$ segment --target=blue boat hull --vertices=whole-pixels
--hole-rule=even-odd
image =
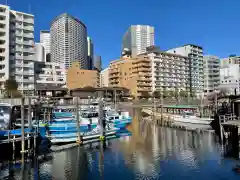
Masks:
[[[113,124],[114,122],[114,127],[122,129],[123,129],[127,128],[125,127],[132,123],[132,118],[127,118],[129,119],[125,119],[119,120],[121,119],[115,120],[114,120]]]
[[[77,139],[77,131],[78,133],[76,121],[74,118],[68,118],[71,117],[72,113],[66,112],[55,112],[54,115],[54,119],[46,124],[40,124],[40,132],[41,136],[50,138],[53,143],[55,143],[61,141],[68,143],[66,142],[71,142]],[[117,132],[122,130],[126,128],[127,125],[131,124],[132,120],[132,118],[128,118],[126,119],[116,119],[113,121],[107,121],[107,123],[113,123],[114,127],[114,129],[115,127]],[[80,130],[79,128],[80,133],[83,133],[90,132],[98,126],[98,122],[94,124],[80,124]]]

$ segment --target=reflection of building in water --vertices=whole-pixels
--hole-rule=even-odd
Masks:
[[[88,164],[87,155],[84,149],[83,149],[79,147],[77,148],[75,148],[68,151],[64,151],[59,153],[55,153],[54,156],[52,168],[52,176],[55,177],[53,178],[58,180],[75,179],[87,179],[88,168]]]
[[[132,136],[128,142],[124,141],[123,143],[125,147],[124,148],[126,151],[126,156],[127,156],[133,153],[136,153],[137,158],[144,158],[144,162],[148,162],[153,157],[163,159],[170,156],[175,156],[178,158],[186,159],[186,157],[197,159],[193,156],[200,156],[206,152],[213,149],[212,143],[212,136],[210,133],[200,134],[190,131],[183,131],[175,129],[158,127],[155,125],[142,121],[140,116],[136,111],[133,115],[133,121],[132,126],[128,129],[132,132]],[[143,162],[143,160],[140,161]]]
[[[52,174],[54,178],[54,179],[63,180],[65,179],[65,163],[67,158],[66,156],[66,152],[62,152],[54,154],[54,156],[52,168]]]

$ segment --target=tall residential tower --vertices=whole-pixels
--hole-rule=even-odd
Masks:
[[[125,33],[123,37],[122,44],[122,52],[126,49],[130,50],[133,57],[139,54],[144,53],[146,52],[146,48],[154,45],[154,27],[153,27],[146,25],[131,25]]]
[[[190,80],[189,78],[190,88],[190,92],[192,95],[197,94],[195,95],[200,95],[203,91],[204,80],[203,63],[203,51],[202,47],[195,45],[191,44],[187,44],[180,47],[175,48],[167,51],[168,52],[181,55],[183,56],[187,56],[189,58]]]
[[[46,30],[41,30],[40,33],[40,42],[44,48],[44,53],[45,55],[44,60],[45,62],[49,62],[50,60],[51,44],[51,40],[50,31]]]
[[[18,89],[23,93],[32,94],[35,88],[34,65],[35,56],[34,41],[34,16],[30,14],[25,13],[11,10],[9,6],[0,5],[0,85],[3,89],[4,85],[4,82],[11,77],[15,79],[18,85]]]
[[[67,69],[71,66],[72,62],[76,61],[80,63],[80,68],[84,69],[88,69],[87,52],[88,54],[87,39],[87,29],[86,27],[81,21],[74,17],[66,13],[64,13],[54,19],[51,25],[50,33],[51,39],[51,61],[54,62],[58,63],[62,63],[65,65],[65,69]]]
[[[207,55],[203,57],[204,69],[204,92],[212,92],[219,89],[220,81],[220,61],[218,57],[209,55]]]

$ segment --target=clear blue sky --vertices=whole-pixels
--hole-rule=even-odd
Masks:
[[[41,29],[49,29],[51,21],[59,14],[66,12],[78,18],[85,23],[88,29],[88,34],[94,42],[95,48],[95,54],[102,56],[103,62],[103,67],[106,67],[110,61],[118,58],[120,54],[122,37],[127,28],[132,24],[145,24],[155,26],[155,42],[160,48],[164,50],[188,43],[197,44],[203,46],[205,54],[209,54],[216,55],[220,57],[226,57],[230,54],[236,54],[240,55],[240,15],[239,10],[240,4],[240,0],[175,0],[153,0],[149,1],[143,0],[57,0],[8,0],[8,5],[10,5],[11,9],[25,12],[29,12],[29,3],[31,6],[31,13],[35,15],[35,39],[39,42],[39,33]],[[5,4],[7,0],[0,0],[0,4]]]

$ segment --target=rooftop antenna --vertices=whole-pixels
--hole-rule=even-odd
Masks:
[[[6,2],[6,5],[8,5],[8,0],[4,1]]]

